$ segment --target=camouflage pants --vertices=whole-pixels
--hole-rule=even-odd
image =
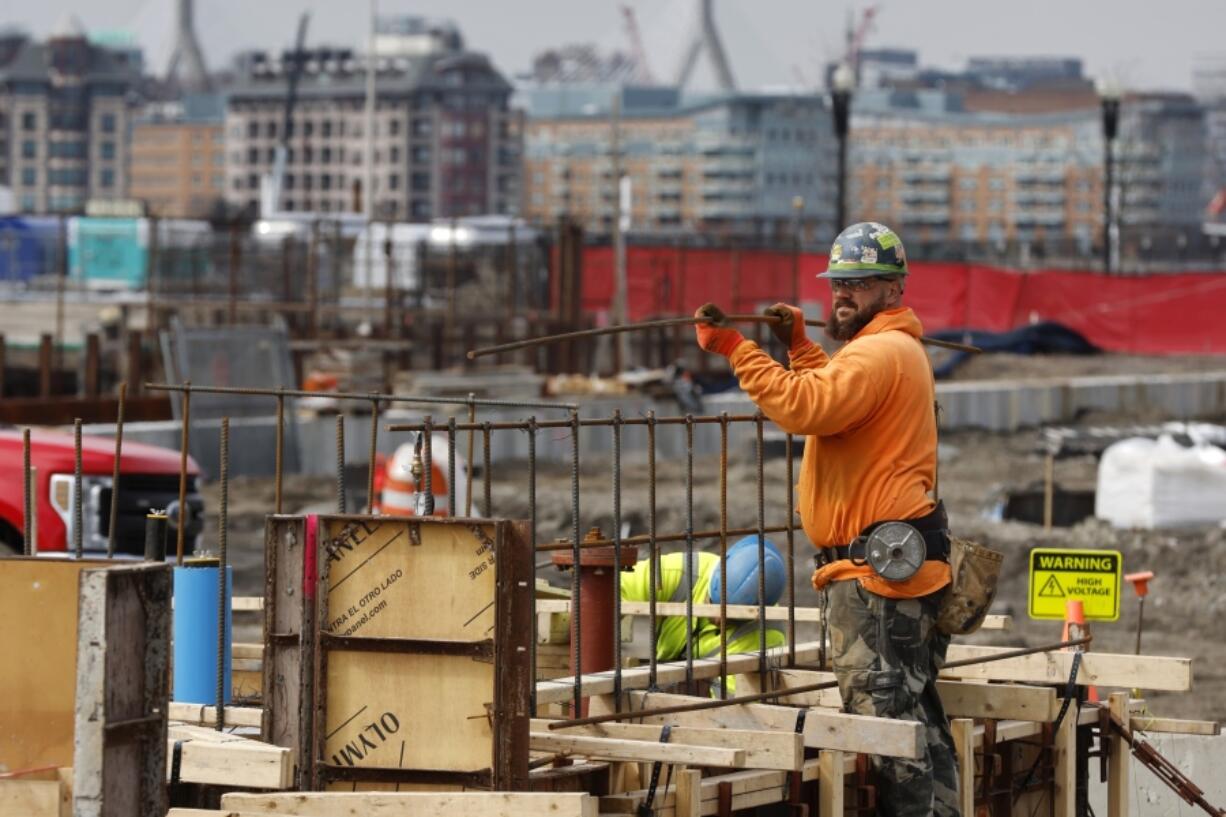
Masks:
[[[867,591],[855,580],[834,582],[830,587],[829,622],[833,665],[846,712],[915,721],[926,725],[926,738],[922,756],[916,760],[872,756],[876,773],[877,813],[889,817],[955,817],[959,816],[957,760],[948,721],[935,688],[936,676],[945,659],[950,637],[936,631],[935,622],[941,592],[917,599],[889,599]]]

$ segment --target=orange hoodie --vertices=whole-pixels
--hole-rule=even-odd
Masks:
[[[819,547],[848,544],[873,522],[920,517],[932,511],[935,503],[929,495],[935,481],[937,437],[934,409],[935,389],[930,362],[919,341],[923,327],[912,310],[902,307],[883,311],[831,358],[818,345],[808,342],[790,352],[791,370],[785,369],[752,342],[741,342],[729,359],[743,389],[767,417],[788,433],[807,435],[798,489],[798,507],[806,534]],[[936,592],[951,581],[947,562],[928,560],[912,578],[902,582],[890,582],[876,575],[870,567],[841,560],[815,571],[812,584],[818,589],[833,581],[857,578],[867,590],[890,598],[913,598]]]

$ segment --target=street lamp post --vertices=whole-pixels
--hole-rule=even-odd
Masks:
[[[1113,210],[1114,162],[1114,146],[1118,133],[1120,95],[1118,90],[1113,84],[1103,82],[1099,84],[1099,93],[1101,102],[1104,143],[1103,238],[1103,265],[1105,273],[1110,274],[1114,271],[1113,254],[1112,227],[1116,215]]]
[[[835,67],[831,80],[831,93],[833,122],[838,151],[837,166],[836,233],[846,226],[846,207],[847,139],[849,128],[850,105],[855,78],[851,68],[844,62]]]

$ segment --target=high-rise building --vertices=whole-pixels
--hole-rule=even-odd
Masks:
[[[139,80],[139,69],[127,54],[91,43],[75,20],[69,19],[45,42],[39,43],[17,32],[0,33],[0,186],[10,187],[18,211],[68,213],[83,211],[88,200],[114,200],[127,198],[127,140],[130,115],[126,96]]]
[[[415,221],[485,213],[513,214],[518,206],[521,151],[521,116],[508,105],[512,87],[484,55],[466,50],[453,26],[394,27],[384,23],[379,56],[375,57],[376,99],[373,136],[373,217]],[[358,59],[350,50],[319,48],[297,54],[302,66],[296,93],[280,206],[287,211],[350,212],[361,210],[364,175],[366,59]],[[258,207],[261,178],[271,171],[281,137],[294,52],[275,57],[262,53],[249,53],[239,60],[239,79],[228,92],[225,117],[226,199],[234,205]]]
[[[133,121],[130,152],[130,197],[142,202],[150,215],[177,218],[206,218],[213,214],[218,203],[224,197],[225,159],[224,132],[221,101],[215,95],[187,97],[177,102],[150,105]]]
[[[798,218],[825,231],[833,227],[834,145],[829,111],[822,97],[814,95],[740,93],[683,101],[674,87],[563,86],[525,91],[529,112],[525,141],[524,215],[533,220],[550,221],[566,214],[596,231],[610,231],[615,211],[614,124],[611,108],[614,95],[621,94],[621,110],[616,119],[618,159],[631,187],[630,227],[641,232],[705,231],[764,238],[792,232]],[[798,213],[793,201],[803,198],[804,210]]]

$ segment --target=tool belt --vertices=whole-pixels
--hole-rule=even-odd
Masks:
[[[948,527],[948,519],[942,502],[938,501],[932,512],[921,517],[903,520],[883,520],[874,523],[863,529],[852,543],[819,548],[814,558],[815,564],[819,569],[825,565],[837,561],[850,559],[859,564],[865,563],[865,545],[869,536],[877,528],[891,521],[902,521],[915,528],[923,537],[926,547],[926,560],[949,561],[950,541]]]

